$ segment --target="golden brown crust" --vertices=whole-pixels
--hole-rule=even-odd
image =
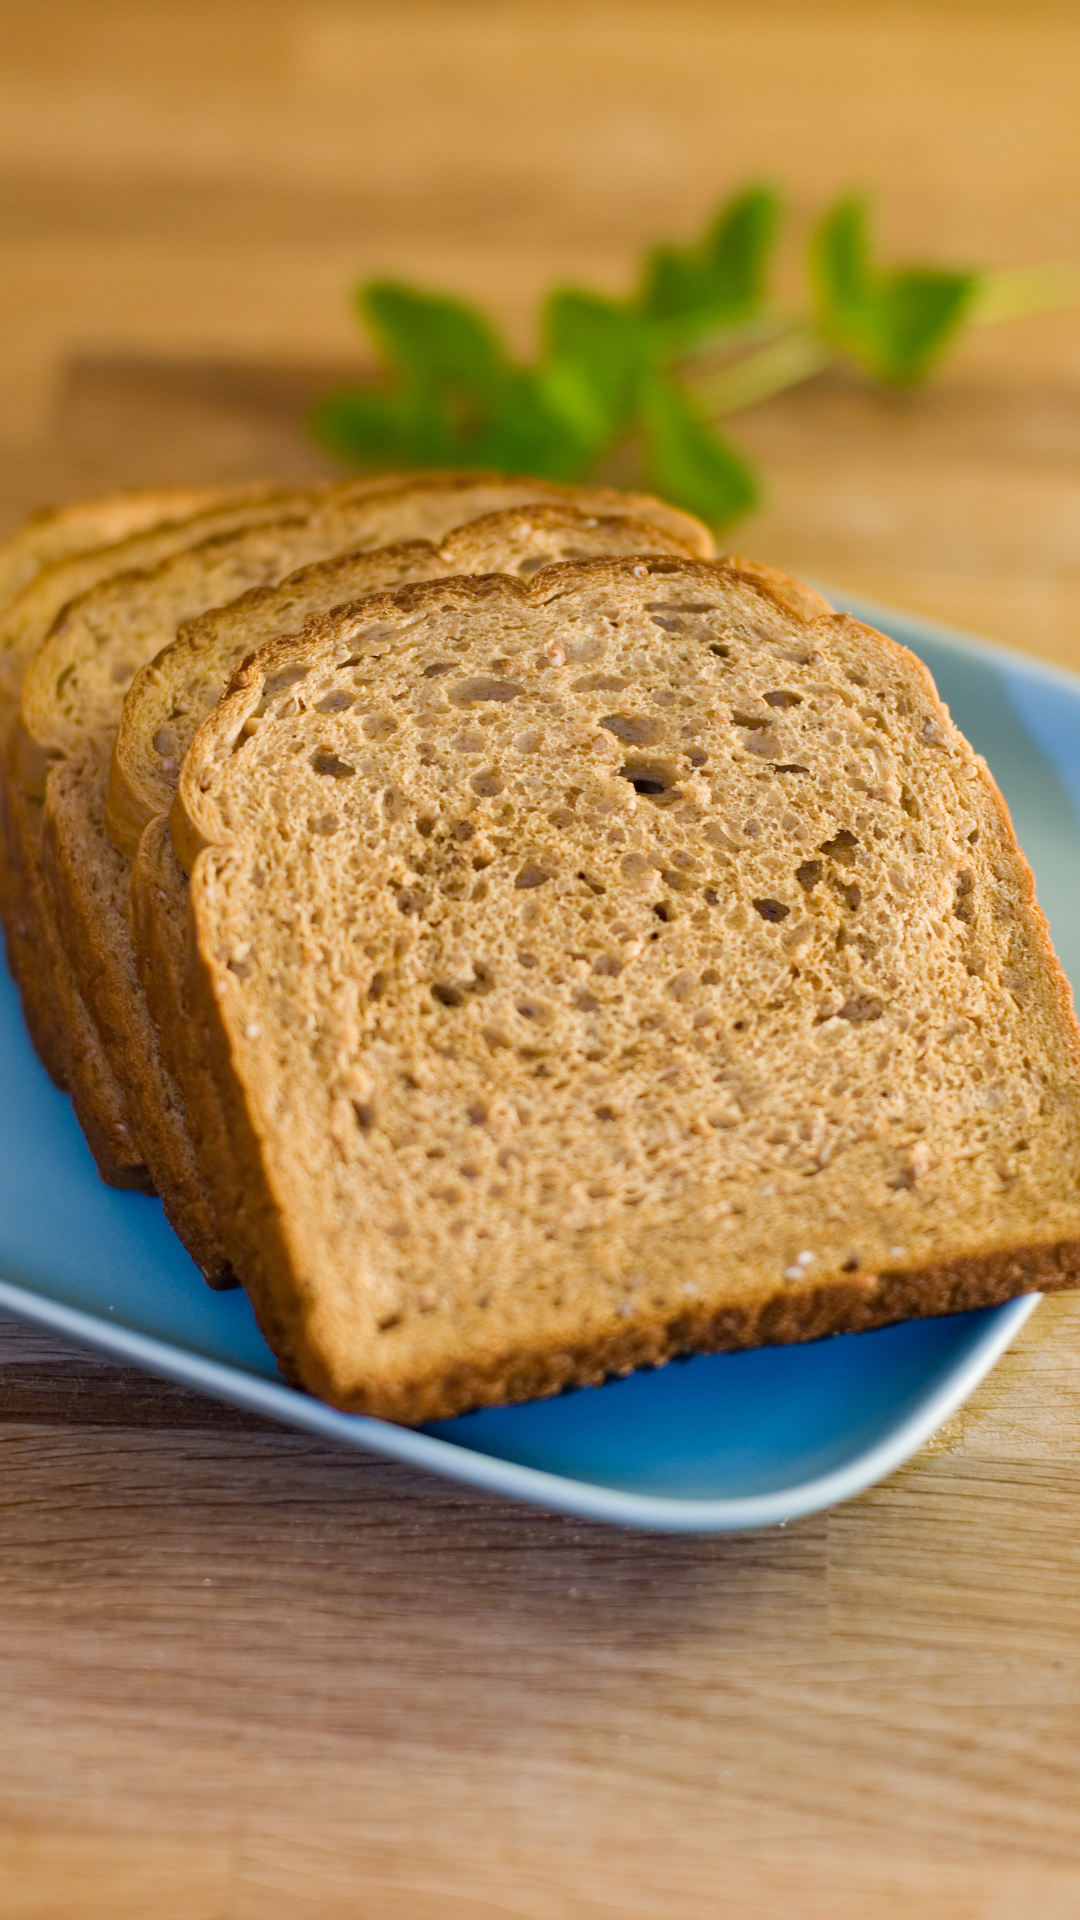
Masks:
[[[171,1225],[211,1286],[234,1284],[195,1156],[180,1093],[161,1059],[156,1030],[135,978],[127,976],[124,954],[115,954],[116,970],[85,964],[80,979],[106,1059],[126,1090],[140,1152]],[[88,849],[87,824],[95,818],[94,795],[104,793],[104,771],[88,755],[53,770],[40,850],[42,872],[64,950],[91,956],[100,942],[101,892],[112,888],[116,915],[126,913],[128,872],[97,871],[99,893],[81,884],[95,849]],[[120,996],[116,981],[125,979],[128,991]],[[81,1075],[74,1080],[81,1096]]]
[[[810,620],[834,614],[828,601],[814,589],[767,564],[729,554],[722,556],[725,565],[732,574],[766,595],[777,606],[797,620]]]
[[[524,1350],[487,1369],[466,1363],[414,1385],[408,1392],[383,1392],[376,1386],[343,1394],[332,1373],[313,1374],[308,1360],[304,1385],[343,1411],[416,1425],[490,1407],[555,1396],[570,1387],[596,1386],[643,1368],[656,1368],[689,1355],[746,1351],[766,1346],[808,1343],[845,1334],[868,1332],[914,1318],[932,1318],[999,1306],[1023,1293],[1071,1290],[1080,1285],[1080,1239],[1045,1243],[913,1271],[851,1277],[797,1296],[777,1292],[755,1311],[740,1306],[721,1308],[706,1321],[690,1313],[669,1324],[644,1325],[605,1339],[565,1345],[555,1354]],[[261,1289],[255,1296],[255,1311],[269,1345],[283,1342],[296,1369],[288,1326],[280,1316],[280,1303]]]
[[[164,487],[121,492],[36,512],[0,545],[0,608],[6,606],[40,571],[79,553],[121,542],[137,532],[168,523],[187,520],[213,506],[222,496],[221,487]]]
[[[104,1182],[123,1189],[155,1190],[129,1118],[129,1104],[110,1063],[97,1028],[74,981],[41,870],[42,806],[9,778],[4,782],[3,813],[5,872],[1,902],[10,968],[19,988],[25,1017],[36,1051],[58,1086],[69,1093]]]

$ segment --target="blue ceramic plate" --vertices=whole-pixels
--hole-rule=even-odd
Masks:
[[[1032,1295],[1004,1307],[803,1346],[707,1357],[549,1401],[479,1413],[414,1432],[335,1412],[284,1385],[242,1294],[216,1295],[207,1290],[150,1198],[113,1192],[100,1184],[66,1099],[54,1090],[30,1050],[11,983],[0,978],[0,1309],[213,1395],[350,1445],[376,1451],[501,1494],[599,1519],[682,1531],[728,1531],[775,1524],[843,1500],[889,1473],[917,1450],[982,1380],[1038,1302]],[[834,593],[831,598],[907,644],[927,662],[958,724],[988,760],[1006,796],[1069,976],[1080,977],[1080,679],[920,621]]]

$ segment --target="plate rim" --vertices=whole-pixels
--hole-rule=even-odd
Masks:
[[[889,1475],[920,1449],[981,1383],[1041,1302],[1041,1293],[1024,1294],[990,1310],[967,1355],[920,1405],[887,1436],[840,1468],[765,1494],[706,1499],[631,1493],[459,1446],[437,1435],[339,1411],[297,1390],[108,1321],[0,1278],[0,1310],[212,1397],[358,1449],[374,1451],[401,1462],[532,1506],[654,1531],[732,1533],[782,1525],[843,1502]]]

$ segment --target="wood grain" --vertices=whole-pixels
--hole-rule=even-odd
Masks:
[[[906,1470],[844,1508],[759,1537],[678,1541],[533,1513],[296,1436],[6,1323],[0,1330],[0,1912],[14,1920],[294,1920],[729,1920],[1071,1919],[1080,1905],[1080,1300],[1045,1303],[983,1390]],[[878,192],[889,248],[1012,264],[1074,252],[1080,235],[1080,15],[1067,4],[743,4],[374,0],[188,0],[9,0],[0,9],[0,515],[115,483],[322,470],[300,431],[305,407],[360,355],[344,294],[361,273],[399,270],[485,298],[524,345],[539,291],[557,276],[620,288],[650,237],[691,232],[722,192],[751,173],[788,182],[800,231],[826,195],[856,183]],[[1080,316],[1068,312],[979,335],[933,389],[897,401],[835,376],[740,417],[736,432],[771,480],[767,507],[736,536],[745,550],[1080,664]]]

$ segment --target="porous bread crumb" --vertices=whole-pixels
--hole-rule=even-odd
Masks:
[[[324,620],[250,660],[189,751],[174,812],[174,841],[192,871],[188,984],[233,1148],[244,1273],[258,1311],[308,1386],[339,1405],[412,1421],[588,1382],[679,1352],[796,1338],[993,1301],[1032,1287],[1074,1284],[1080,1272],[1080,1036],[1002,801],[912,655],[846,616],[823,616],[750,567],[662,560],[588,561],[541,571],[528,586],[494,578],[411,588]],[[605,734],[618,750],[599,763],[592,744]]]
[[[501,563],[528,568],[560,553],[657,550],[686,554],[709,542],[707,531],[678,511],[637,497],[502,476],[448,473],[355,482],[293,498],[289,515],[268,520],[263,498],[247,524],[168,555],[152,567],[127,568],[76,598],[57,621],[26,676],[21,705],[22,810],[40,829],[37,917],[57,952],[51,999],[64,1002],[63,1033],[71,1034],[83,1002],[102,1062],[124,1101],[105,1123],[84,1048],[69,1047],[69,1082],[84,1128],[98,1147],[107,1135],[102,1169],[115,1182],[122,1153],[145,1165],[172,1223],[209,1279],[229,1272],[197,1173],[183,1112],[144,1003],[127,923],[128,860],[109,840],[106,780],[122,705],[128,720],[115,742],[114,769],[127,765],[122,748],[140,736],[128,707],[147,717],[165,687],[169,687],[169,713],[140,744],[167,805],[187,739],[224,684],[230,667],[256,636],[294,630],[308,612],[402,580]],[[178,622],[204,613],[214,606],[212,619],[196,620],[124,697],[133,675],[174,633]],[[481,513],[476,533],[437,544],[422,535],[442,533]],[[302,561],[309,563],[279,588],[281,575]],[[413,535],[384,549],[387,534]]]

